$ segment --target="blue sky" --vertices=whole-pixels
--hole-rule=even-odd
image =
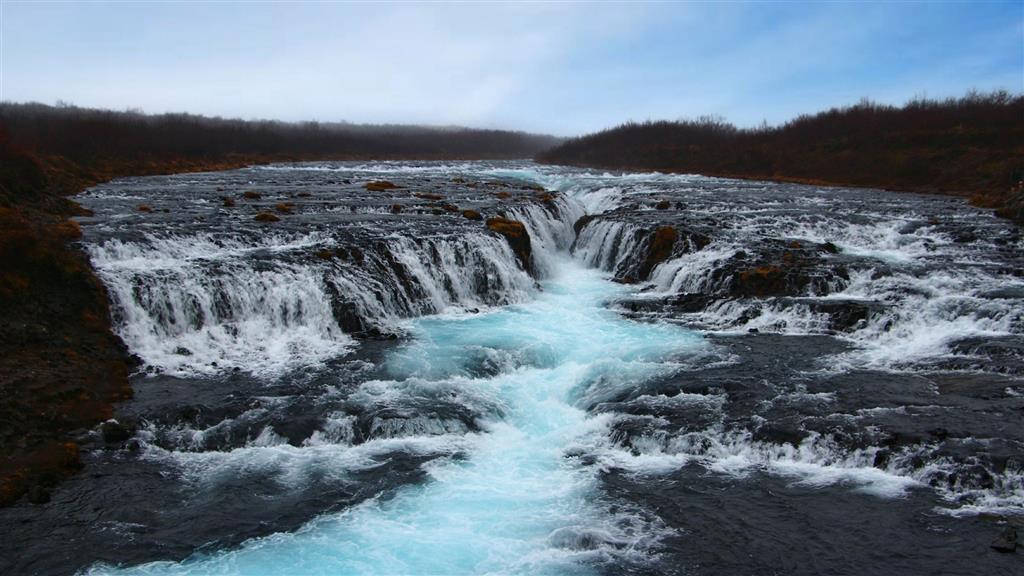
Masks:
[[[896,104],[920,94],[935,97],[958,95],[971,88],[1024,92],[1024,0],[1007,2],[711,3],[557,3],[499,4],[283,2],[27,2],[0,0],[0,100],[54,102],[58,99],[85,106],[143,109],[148,112],[181,111],[233,117],[293,120],[450,124],[521,129],[573,136],[631,120],[672,119],[715,113],[741,125],[782,122],[800,113],[856,102],[863,97]]]

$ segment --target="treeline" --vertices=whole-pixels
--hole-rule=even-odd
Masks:
[[[358,125],[342,123],[255,121],[209,117],[183,113],[148,115],[139,112],[90,109],[64,105],[52,106],[34,103],[1,103],[0,108],[0,129],[5,130],[14,144],[42,155],[58,155],[77,161],[89,161],[96,158],[170,157],[213,158],[236,155],[360,158],[418,157],[425,158],[528,158],[559,141],[555,137],[510,131],[392,125]]]
[[[917,98],[898,108],[865,100],[855,105],[799,117],[780,126],[741,129],[718,118],[706,117],[694,121],[628,123],[602,132],[571,139],[536,156],[542,162],[605,168],[651,170],[877,187],[903,190],[974,195],[981,204],[1002,205],[1024,177],[1024,96],[999,91],[990,93],[972,92],[963,97],[940,100]]]

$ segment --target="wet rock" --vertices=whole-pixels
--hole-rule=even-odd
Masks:
[[[255,221],[268,223],[280,221],[280,218],[276,215],[270,212],[259,212],[254,218]]]
[[[459,208],[453,204],[447,203],[443,203],[445,204],[441,204],[440,208],[446,212],[452,213],[459,212]]]
[[[507,199],[511,197],[510,193],[506,191],[499,191],[494,194],[496,198],[503,200]]]
[[[236,203],[234,199],[230,197],[223,197],[221,198],[222,202],[223,207],[235,207]]]
[[[183,356],[190,356],[192,355],[192,351],[185,347],[177,347],[174,352],[175,354]]]
[[[583,216],[576,220],[573,226],[574,232],[578,236],[586,225],[595,219],[595,215],[588,215]]]
[[[389,181],[381,180],[379,181],[375,181],[369,182],[364,185],[365,189],[369,191],[384,191],[388,190],[397,189],[401,187]]]
[[[677,230],[671,226],[662,226],[655,230],[650,239],[648,245],[647,256],[643,263],[638,270],[637,276],[639,280],[646,280],[649,276],[651,272],[657,265],[671,257],[678,235]]]
[[[478,221],[482,220],[482,215],[477,211],[469,209],[465,210],[462,210],[462,216],[470,220]]]
[[[100,426],[100,431],[105,443],[120,443],[129,439],[133,436],[134,432],[132,428],[115,420],[109,420]]]
[[[530,238],[525,225],[521,222],[499,217],[487,219],[486,224],[488,229],[503,236],[509,244],[521,265],[527,272],[532,272],[532,250]]]
[[[335,253],[327,249],[322,249],[316,252],[316,256],[323,260],[330,260],[335,257]]]
[[[295,204],[289,203],[279,203],[275,205],[275,209],[282,214],[291,214]]]
[[[1004,529],[993,541],[990,546],[993,549],[1002,553],[1014,553],[1017,548],[1017,529],[1011,526]]]
[[[830,242],[826,242],[820,246],[821,250],[826,253],[834,254],[838,254],[840,251],[838,247],[834,243]]]
[[[146,204],[139,204],[136,208],[137,212],[149,213],[153,212],[153,208],[150,206]]]
[[[414,196],[418,198],[427,200],[436,201],[444,200],[444,196],[439,194],[427,193],[415,193]]]
[[[670,208],[671,207],[671,203],[667,200],[662,200],[655,204],[655,209],[660,210],[666,210]]]
[[[260,199],[262,196],[258,193],[254,191],[247,191],[243,193],[243,197],[246,199],[251,200]]]
[[[744,297],[763,297],[798,296],[811,294],[824,295],[845,284],[849,278],[848,272],[843,264],[824,259],[819,251],[794,242],[784,243],[780,240],[770,240],[759,246],[757,257],[740,259],[734,257],[728,266],[722,268],[722,272],[732,269],[726,291],[730,295]]]
[[[392,214],[399,214],[403,212],[405,207],[401,204],[396,203],[391,206],[390,210]]]

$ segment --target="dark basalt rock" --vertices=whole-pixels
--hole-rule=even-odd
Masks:
[[[588,224],[596,218],[596,216],[588,214],[577,219],[573,226],[574,231],[577,236],[580,234],[583,229]]]
[[[398,204],[396,203],[391,206],[390,210],[392,214],[399,214],[403,212],[404,208],[402,204]]]
[[[660,210],[666,210],[670,208],[671,207],[671,203],[667,200],[663,200],[659,202],[655,205],[655,209]]]
[[[499,217],[487,219],[486,226],[489,230],[503,236],[509,244],[523,269],[532,273],[532,250],[530,238],[525,225],[521,222]]]
[[[795,296],[809,294],[825,295],[832,291],[833,287],[845,283],[850,277],[844,265],[826,261],[817,247],[807,247],[795,242],[783,245],[781,240],[774,240],[761,247],[759,258],[751,262],[734,257],[735,266],[731,275],[728,291],[731,295],[746,297]]]
[[[111,420],[103,423],[100,427],[100,431],[105,443],[121,443],[133,437],[134,431],[131,427],[121,423],[116,420]]]

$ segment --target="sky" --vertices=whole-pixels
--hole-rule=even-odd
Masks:
[[[733,2],[386,3],[300,2],[64,2],[0,0],[0,101],[69,102],[81,106],[161,112],[188,112],[227,117],[446,125],[515,129],[571,136],[634,121],[720,116],[741,126],[781,123],[799,114],[855,103],[863,97],[897,105],[915,96],[942,97],[961,95],[969,89],[1024,92],[1024,2]]]

